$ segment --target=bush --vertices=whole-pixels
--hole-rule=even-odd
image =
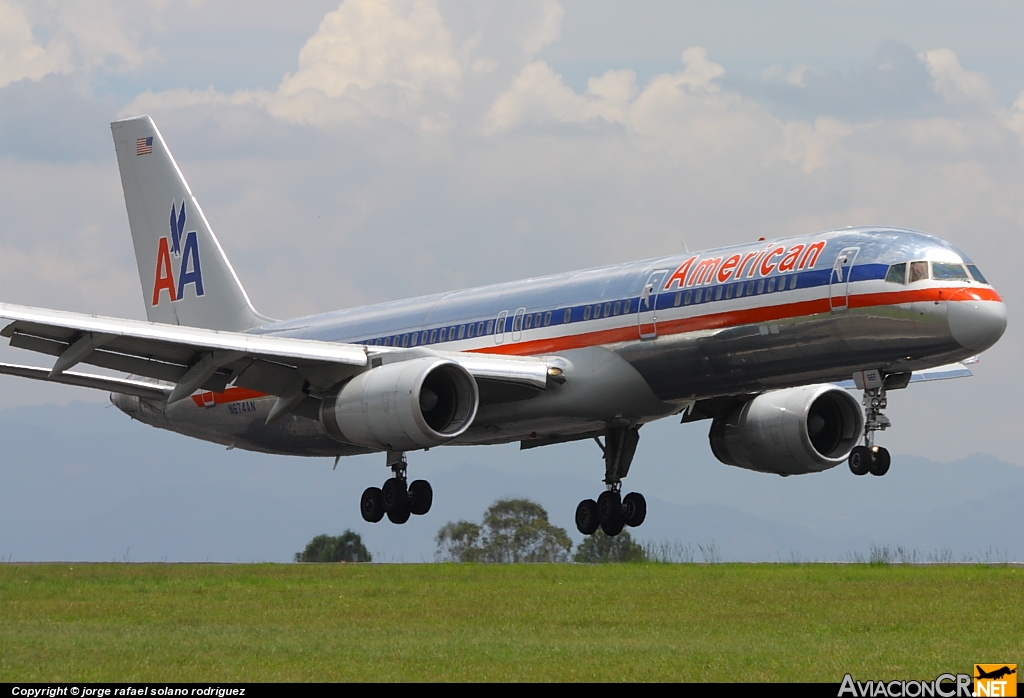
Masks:
[[[599,528],[595,533],[588,535],[578,547],[573,559],[578,563],[638,562],[645,561],[647,557],[643,546],[631,538],[629,532],[623,531],[616,536],[608,536]]]
[[[295,554],[295,562],[372,562],[372,557],[361,540],[360,535],[350,530],[346,530],[341,536],[334,537],[324,534],[314,537],[307,545],[304,551]]]
[[[567,562],[573,544],[565,529],[550,524],[547,512],[541,505],[526,499],[506,499],[495,502],[485,513],[482,525],[464,521],[450,522],[440,529],[436,537],[438,548],[435,559],[462,562],[491,562],[506,563],[529,562]]]

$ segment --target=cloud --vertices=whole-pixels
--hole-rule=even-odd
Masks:
[[[990,106],[995,103],[995,95],[988,81],[982,74],[965,70],[961,65],[956,54],[948,48],[940,48],[923,52],[920,56],[934,80],[934,89],[949,103],[974,103]]]
[[[117,72],[131,71],[159,57],[156,48],[142,46],[135,13],[141,6],[143,16],[161,4],[159,0],[143,3],[115,0],[103,2],[91,0],[68,0],[58,4],[18,2],[14,0],[0,0],[0,87],[21,79],[38,80],[50,74],[92,73],[98,70]],[[48,36],[45,43],[36,37]]]
[[[49,74],[71,72],[74,68],[72,63],[68,46],[62,42],[53,39],[46,47],[39,44],[33,35],[32,27],[28,16],[19,6],[7,0],[0,0],[0,88],[23,79],[38,80]]]

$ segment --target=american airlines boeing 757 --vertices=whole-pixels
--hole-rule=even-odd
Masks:
[[[392,475],[380,488],[368,487],[359,501],[364,520],[400,523],[430,510],[433,492],[425,479],[407,483],[407,453],[442,445],[520,443],[522,449],[593,438],[604,455],[604,492],[579,504],[575,522],[584,535],[602,528],[609,536],[645,521],[647,503],[640,493],[621,494],[644,424],[664,417],[709,421],[711,451],[724,464],[785,476],[823,471],[845,462],[856,475],[885,475],[891,456],[875,437],[891,423],[884,414],[889,392],[922,380],[970,375],[965,363],[995,343],[1006,329],[1006,309],[999,295],[965,253],[937,237],[909,230],[875,227],[850,228],[536,278],[281,321],[257,314],[154,122],[144,115],[111,124],[148,322],[0,304],[0,317],[10,321],[0,333],[12,346],[56,357],[51,368],[0,364],[0,373],[110,391],[113,404],[140,422],[232,447],[279,454],[331,457],[381,452]],[[71,370],[82,363],[130,374],[122,378]],[[854,387],[864,392],[861,405],[847,390]]]

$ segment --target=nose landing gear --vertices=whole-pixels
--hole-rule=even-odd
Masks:
[[[865,445],[855,447],[851,452],[848,461],[850,469],[855,475],[864,475],[868,473],[878,476],[884,475],[888,472],[891,462],[890,454],[886,448],[874,445],[875,432],[884,430],[891,426],[891,421],[882,412],[887,406],[886,389],[882,380],[876,387],[865,387],[862,401],[865,411]]]
[[[642,524],[646,516],[646,501],[642,495],[634,492],[621,497],[621,481],[627,474],[639,440],[639,427],[610,427],[606,432],[604,445],[598,438],[594,438],[603,453],[606,467],[605,483],[607,489],[596,500],[590,499],[583,500],[577,507],[575,519],[578,530],[585,535],[593,534],[599,527],[609,536],[619,535],[624,526],[636,527]]]
[[[407,461],[403,452],[387,452],[387,466],[393,470],[393,477],[389,478],[381,488],[371,487],[364,491],[360,500],[360,508],[362,516],[367,522],[375,523],[381,521],[385,514],[392,523],[402,524],[408,521],[410,515],[424,515],[430,510],[432,502],[432,488],[426,480],[417,480],[407,484]]]

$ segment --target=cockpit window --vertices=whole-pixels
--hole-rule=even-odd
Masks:
[[[985,284],[989,284],[985,278],[980,271],[977,266],[972,264],[973,265],[967,265],[971,275],[975,281]]]
[[[901,263],[890,266],[886,276],[885,281],[894,283],[905,284],[906,282],[906,263]]]
[[[933,262],[932,267],[933,278],[937,280],[955,280],[968,281],[969,278],[962,264],[941,263]]]
[[[929,279],[928,264],[926,261],[916,261],[910,263],[909,283],[913,283],[919,281]]]

